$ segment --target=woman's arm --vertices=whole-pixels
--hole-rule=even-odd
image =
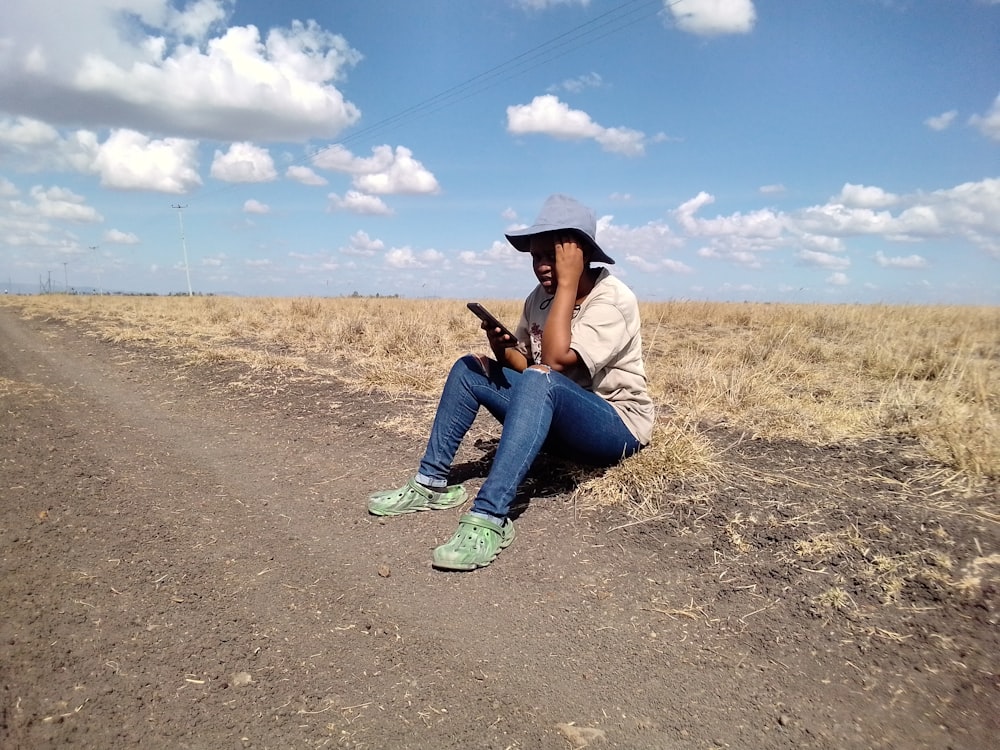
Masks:
[[[527,368],[529,364],[524,354],[515,347],[509,347],[504,349],[501,356],[498,360],[502,363],[505,362],[506,366],[520,373]]]
[[[520,372],[527,368],[528,364],[527,358],[517,347],[517,341],[512,341],[497,329],[484,322],[481,326],[486,333],[491,348],[496,359],[500,364]]]
[[[577,366],[580,362],[578,355],[571,347],[571,324],[577,297],[579,282],[585,270],[583,252],[572,236],[558,238],[555,245],[555,259],[556,289],[542,335],[541,352],[541,363],[558,372],[565,372]]]

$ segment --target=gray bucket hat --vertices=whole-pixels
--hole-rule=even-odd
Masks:
[[[614,260],[603,251],[596,241],[596,218],[592,211],[571,197],[561,194],[553,194],[547,198],[533,225],[525,229],[513,231],[505,234],[509,242],[520,252],[530,252],[530,236],[542,233],[561,230],[573,230],[590,249],[590,259],[595,262],[614,264]]]

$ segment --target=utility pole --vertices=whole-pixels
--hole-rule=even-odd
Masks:
[[[68,278],[67,261],[63,261],[64,269],[65,293],[68,294],[69,292]]]
[[[180,228],[180,236],[187,282],[188,292],[189,297],[193,295],[187,254],[182,215],[183,209],[187,207],[187,204],[182,205],[178,204],[172,204],[172,207],[178,211],[179,224]]]
[[[101,275],[98,254],[97,256],[98,245],[93,246],[89,246],[89,249],[94,252],[96,269],[98,284],[98,294],[103,296],[103,291],[101,279]]]

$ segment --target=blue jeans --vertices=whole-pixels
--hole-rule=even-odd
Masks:
[[[547,446],[574,460],[595,465],[611,465],[637,452],[641,445],[608,402],[558,372],[530,368],[520,373],[490,361],[489,373],[485,372],[478,356],[468,355],[455,362],[444,386],[425,453],[418,470],[417,481],[431,487],[444,487],[460,443],[472,425],[480,406],[484,406],[504,426],[492,467],[474,502],[472,510],[505,519],[519,486],[543,446]]]

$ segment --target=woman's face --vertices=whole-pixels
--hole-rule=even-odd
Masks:
[[[556,256],[556,244],[560,242],[575,244],[583,255],[583,260],[586,266],[590,261],[590,250],[571,230],[562,230],[546,232],[531,236],[529,245],[535,276],[548,294],[554,294],[558,283]]]
[[[532,258],[533,270],[536,277],[547,293],[554,294],[557,284],[555,258],[555,243],[556,235],[552,231],[536,235],[530,237],[530,251]]]

